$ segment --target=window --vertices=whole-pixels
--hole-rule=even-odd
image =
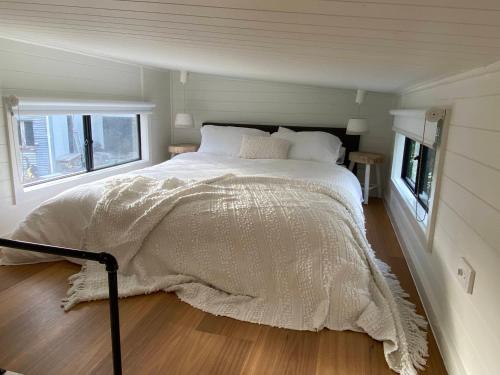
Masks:
[[[421,243],[427,250],[432,251],[437,212],[438,201],[437,196],[440,189],[443,145],[446,141],[447,133],[447,109],[441,108],[432,108],[428,109],[401,109],[390,111],[394,117],[393,128],[395,134],[390,183],[387,195],[388,207],[401,234],[405,236],[407,231],[412,232],[411,239]]]
[[[92,144],[92,165],[94,169],[99,169],[121,164],[141,159],[141,150],[139,122],[139,116],[130,115],[108,116],[94,115],[90,117],[91,122]]]
[[[434,168],[435,152],[434,150],[421,144],[420,143],[409,138],[405,138],[402,167],[401,170],[401,177],[414,196],[424,209],[427,212],[429,208],[428,205],[431,193],[433,172]]]
[[[24,115],[17,118],[18,129],[19,163],[23,186],[29,186],[77,174],[89,172],[134,161],[141,160],[141,145],[140,116],[135,114],[107,115]]]

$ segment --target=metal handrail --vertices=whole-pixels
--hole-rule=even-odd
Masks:
[[[119,267],[116,259],[113,255],[104,252],[96,253],[69,248],[34,243],[0,238],[0,246],[21,250],[56,255],[66,257],[82,259],[98,262],[105,265],[108,276],[109,300],[111,334],[112,346],[113,366],[114,374],[119,375],[123,374],[122,373],[120,334],[119,316],[118,293],[117,271]]]

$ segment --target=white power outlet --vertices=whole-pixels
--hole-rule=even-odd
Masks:
[[[474,283],[475,275],[475,271],[467,261],[464,257],[460,258],[456,275],[459,282],[463,288],[467,293],[472,294]]]

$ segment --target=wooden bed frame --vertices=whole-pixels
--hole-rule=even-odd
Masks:
[[[345,127],[330,127],[308,126],[282,125],[256,124],[230,123],[212,122],[208,121],[202,123],[202,126],[210,125],[217,126],[227,126],[240,127],[253,128],[265,131],[271,133],[277,132],[280,126],[286,128],[299,132],[306,131],[320,131],[335,135],[342,141],[342,146],[346,148],[346,152],[344,161],[344,165],[347,166],[349,162],[349,153],[359,150],[360,135],[347,135]]]

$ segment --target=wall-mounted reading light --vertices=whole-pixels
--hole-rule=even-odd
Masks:
[[[355,135],[359,135],[368,133],[369,129],[367,119],[360,116],[360,107],[364,100],[367,91],[358,89],[356,93],[356,97],[355,101],[358,106],[358,117],[349,119],[346,130],[346,134]]]
[[[184,70],[180,72],[180,81],[183,87],[183,112],[176,114],[174,124],[175,128],[190,128],[194,127],[194,123],[193,116],[186,112],[185,103],[185,86],[187,82],[188,76],[188,72]]]

